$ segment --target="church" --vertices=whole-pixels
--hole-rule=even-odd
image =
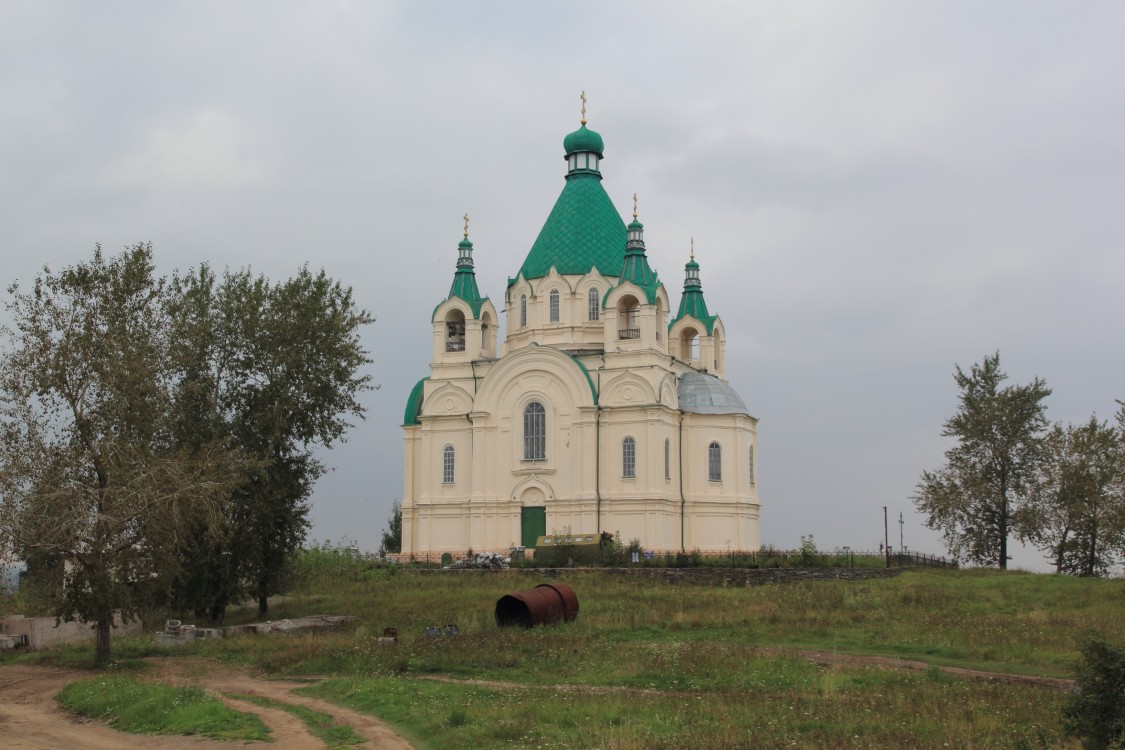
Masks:
[[[499,310],[478,288],[467,218],[448,295],[433,309],[430,375],[420,380],[408,396],[404,416],[404,490],[402,502],[402,553],[419,554],[505,551],[513,546],[535,547],[537,538],[549,534],[617,534],[626,542],[638,538],[645,549],[665,552],[755,550],[759,547],[759,501],[756,477],[757,422],[726,378],[724,321],[708,310],[693,246],[675,314],[666,288],[651,268],[634,195],[633,221],[626,225],[602,185],[603,138],[587,127],[584,103],[581,126],[564,138],[565,183],[540,232],[503,294],[504,340],[498,341]]]

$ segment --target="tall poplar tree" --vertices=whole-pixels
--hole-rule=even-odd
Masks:
[[[351,290],[324,274],[303,268],[293,278],[276,283],[246,270],[224,272],[220,278],[204,264],[189,274],[172,278],[177,346],[173,349],[182,374],[178,396],[183,417],[177,437],[185,446],[220,438],[239,448],[253,464],[231,496],[222,523],[196,535],[184,548],[183,580],[178,592],[179,605],[207,614],[215,624],[221,622],[226,605],[247,596],[257,599],[261,616],[268,612],[268,596],[279,591],[286,558],[305,540],[309,494],[324,468],[313,452],[344,439],[351,419],[364,415],[358,396],[372,386],[364,367],[371,362],[359,339],[360,329],[374,320],[368,312],[356,306]]]
[[[1031,506],[1033,524],[1031,538],[1047,553],[1057,572],[1083,576],[1107,576],[1125,551],[1125,498],[1122,494],[1122,484],[1125,478],[1125,453],[1122,449],[1122,437],[1117,429],[1092,417],[1087,423],[1080,425],[1055,425],[1047,436],[1047,451]]]
[[[111,657],[110,634],[116,612],[126,618],[143,611],[170,579],[178,561],[176,553],[190,528],[202,527],[221,513],[241,468],[239,452],[213,437],[184,447],[174,441],[176,371],[170,355],[171,327],[167,312],[168,288],[154,273],[151,246],[141,243],[110,259],[98,247],[91,260],[54,272],[45,268],[27,293],[13,283],[6,306],[12,320],[0,365],[0,552],[11,552],[39,571],[52,570],[58,574],[45,589],[58,617],[95,624],[95,660],[103,664]]]
[[[942,434],[956,441],[945,453],[946,465],[934,471],[924,471],[913,496],[916,508],[927,516],[926,526],[940,531],[954,559],[1007,569],[1009,538],[1028,539],[1033,529],[1028,503],[1045,450],[1044,433],[1047,426],[1044,401],[1051,391],[1039,377],[1026,385],[1001,386],[1008,376],[1001,370],[998,352],[971,366],[968,374],[958,366],[953,377],[960,392],[958,411],[946,421]]]

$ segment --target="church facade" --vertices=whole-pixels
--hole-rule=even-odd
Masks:
[[[760,545],[756,455],[757,421],[726,379],[724,323],[708,311],[694,254],[687,263],[679,306],[674,312],[665,286],[651,269],[634,199],[633,221],[626,225],[602,186],[603,138],[582,125],[564,138],[565,186],[516,276],[509,278],[502,302],[506,337],[498,343],[499,309],[478,291],[467,219],[449,294],[433,311],[430,375],[418,382],[408,397],[404,417],[404,490],[402,504],[402,552],[406,554],[501,550],[520,545],[534,548],[537,536],[568,531],[574,534],[619,533],[623,540],[639,539],[645,548],[660,551],[756,550]]]

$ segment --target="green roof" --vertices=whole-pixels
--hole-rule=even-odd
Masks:
[[[695,289],[690,291],[685,290],[681,300],[679,310],[676,316],[669,324],[669,329],[681,319],[690,316],[701,322],[705,327],[708,335],[712,335],[714,323],[718,316],[709,314],[701,289]]]
[[[616,276],[622,267],[627,237],[625,224],[601,184],[600,175],[592,172],[575,172],[567,175],[567,181],[553,208],[519,271],[525,279],[541,278],[548,275],[552,266],[561,274],[584,275],[594,267],[603,275]]]
[[[699,265],[692,257],[685,266],[685,284],[677,315],[669,324],[669,329],[681,319],[690,316],[701,322],[705,327],[708,335],[712,335],[714,323],[718,316],[709,314],[702,290],[699,274]]]
[[[578,152],[593,152],[601,156],[604,150],[603,138],[597,132],[587,129],[583,123],[579,129],[567,135],[564,139],[563,145],[566,155]]]
[[[454,298],[458,298],[468,303],[472,311],[474,319],[479,319],[481,307],[487,298],[481,296],[476,282],[471,253],[473,246],[466,236],[458,245],[459,257],[453,281],[447,298],[434,307],[434,314],[445,301]]]
[[[424,377],[415,384],[408,398],[404,415],[403,426],[409,426],[416,425],[421,423],[420,419],[423,403],[424,384],[430,378]]]

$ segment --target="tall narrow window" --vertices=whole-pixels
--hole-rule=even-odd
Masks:
[[[454,446],[448,444],[443,447],[443,484],[453,484],[455,481],[455,451]]]
[[[520,302],[520,327],[526,327],[527,323],[527,300],[526,295],[521,295]]]
[[[754,447],[750,445],[749,452],[749,481],[751,485],[756,484],[755,475],[755,464]]]
[[[549,306],[550,322],[555,323],[559,322],[560,316],[560,296],[558,290],[551,290],[549,297]]]
[[[625,437],[622,443],[622,475],[626,478],[634,478],[636,475],[636,449],[634,437]]]
[[[524,460],[544,460],[546,451],[546,416],[544,407],[541,403],[533,401],[526,406],[524,412]]]
[[[666,480],[670,480],[670,439],[666,439],[664,445],[664,476]]]
[[[591,287],[588,292],[588,321],[598,321],[600,317],[600,301],[599,292],[596,287]]]
[[[721,458],[721,445],[717,442],[713,442],[709,444],[708,453],[708,477],[709,481],[718,482],[722,481]]]

